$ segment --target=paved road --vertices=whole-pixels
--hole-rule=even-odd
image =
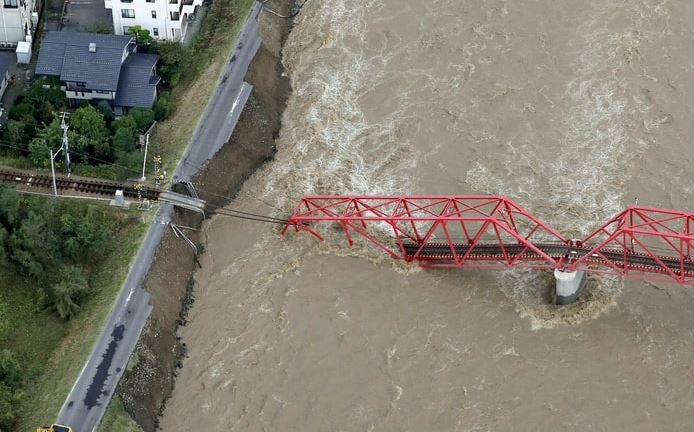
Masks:
[[[78,378],[64,403],[56,421],[72,426],[76,432],[90,432],[96,429],[108,405],[151,311],[148,293],[142,288],[142,283],[151,263],[156,249],[170,221],[173,207],[167,203],[162,203],[147,233],[104,328]],[[260,4],[256,3],[237,41],[237,45],[230,55],[225,72],[218,85],[174,174],[174,180],[180,181],[190,179],[204,162],[218,151],[229,138],[250,93],[250,86],[242,81],[248,67],[260,44],[257,19],[260,12]]]
[[[203,115],[204,121],[199,122],[193,137],[196,144],[189,146],[174,174],[174,181],[186,181],[229,140],[244,106],[253,87],[243,81],[249,65],[260,46],[262,42],[259,35],[257,18],[260,11],[260,4],[257,2],[251,13],[251,17],[242,31],[217,86]],[[201,149],[198,144],[203,144],[205,148]]]

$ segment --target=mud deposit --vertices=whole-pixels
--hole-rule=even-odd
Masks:
[[[192,273],[196,267],[190,247],[169,231],[164,236],[144,285],[152,297],[153,311],[131,361],[134,365],[127,370],[117,390],[131,416],[147,432],[156,430],[160,413],[175,384],[175,377],[186,351],[186,345],[177,334],[178,327],[187,323],[187,311],[195,296]],[[255,86],[230,140],[201,171],[193,180],[200,188],[197,193],[213,207],[229,204],[229,196],[235,195],[243,181],[275,152],[274,139],[279,131],[281,116],[289,89],[288,79],[282,76],[283,70],[279,58],[281,46],[288,32],[286,20],[264,20],[262,31],[263,44],[250,66],[245,80]],[[192,227],[200,227],[201,217],[177,210],[174,219],[175,224]],[[189,237],[196,243],[201,243],[201,237],[194,231],[188,231]]]
[[[692,290],[680,287],[592,277],[580,302],[560,309],[546,303],[551,274],[535,271],[423,270],[394,263],[385,255],[361,243],[349,250],[341,234],[325,228],[326,242],[305,235],[280,236],[275,226],[217,217],[205,223],[206,252],[196,273],[195,298],[187,325],[179,332],[189,349],[161,422],[164,431],[379,431],[587,431],[686,431],[694,429],[694,329]],[[693,2],[660,0],[512,1],[406,0],[310,0],[288,38],[282,57],[293,88],[283,115],[276,156],[247,180],[232,207],[285,218],[302,193],[436,194],[505,193],[570,238],[579,237],[639,197],[639,202],[663,207],[692,208],[694,83]]]

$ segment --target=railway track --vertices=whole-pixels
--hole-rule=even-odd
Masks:
[[[157,200],[160,194],[159,190],[143,186],[138,195],[137,183],[127,182],[124,183],[102,180],[91,179],[79,177],[67,177],[60,175],[56,175],[56,187],[58,191],[67,192],[71,191],[86,196],[104,197],[108,196],[113,197],[117,190],[123,190],[124,197],[132,199],[138,199],[138,196],[150,200]],[[52,178],[50,175],[38,174],[16,170],[0,169],[0,182],[13,184],[34,189],[38,192],[52,191]]]
[[[514,244],[504,245],[503,248],[497,244],[480,244],[473,247],[466,244],[454,244],[456,256],[461,257],[470,251],[467,259],[474,261],[505,261],[505,255],[516,255],[522,253],[521,259],[525,261],[539,261],[543,259],[539,254],[523,245]],[[662,267],[655,258],[649,255],[638,253],[632,253],[616,250],[601,250],[601,254],[615,265],[621,267],[627,266],[630,270],[645,271],[656,273],[666,273]],[[403,244],[406,257],[422,261],[439,261],[448,259],[455,260],[449,244],[430,243],[423,246],[416,244]],[[583,247],[549,243],[539,243],[534,245],[540,250],[555,259],[566,257],[573,259],[581,258],[590,252],[592,248],[587,246]],[[675,273],[679,273],[681,264],[685,273],[689,277],[694,277],[694,261],[686,259],[681,263],[679,259],[666,256],[657,256],[658,260]],[[587,262],[592,265],[601,263],[600,257],[594,254],[595,258],[589,258]]]

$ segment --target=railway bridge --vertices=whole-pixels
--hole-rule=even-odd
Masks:
[[[283,229],[283,234],[290,228],[308,232],[320,239],[324,238],[316,225],[321,222],[331,222],[345,234],[349,246],[358,237],[366,240],[396,259],[418,263],[424,267],[525,267],[554,270],[556,281],[555,300],[559,305],[575,301],[584,284],[586,272],[617,275],[654,281],[694,285],[694,264],[691,254],[694,237],[694,213],[635,205],[628,207],[580,239],[567,238],[506,196],[482,195],[477,196],[306,196],[301,199]]]

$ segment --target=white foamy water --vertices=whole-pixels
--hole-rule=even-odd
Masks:
[[[421,269],[394,264],[388,256],[362,243],[347,249],[340,231],[326,227],[327,241],[320,242],[304,233],[282,237],[270,228],[244,221],[216,218],[206,226],[208,243],[189,325],[181,333],[191,349],[162,422],[163,430],[426,430],[459,431],[490,430],[690,430],[694,427],[691,359],[694,353],[693,299],[687,289],[593,276],[579,303],[563,308],[547,305],[552,276],[549,272],[510,270]],[[276,157],[245,184],[241,202],[245,209],[268,212],[258,197],[289,212],[301,194],[392,193],[496,193],[508,195],[568,237],[582,237],[635,198],[656,205],[691,206],[694,157],[689,150],[694,106],[692,23],[694,4],[661,0],[511,2],[507,1],[312,0],[305,6],[284,49],[284,60],[294,90],[285,113]]]

